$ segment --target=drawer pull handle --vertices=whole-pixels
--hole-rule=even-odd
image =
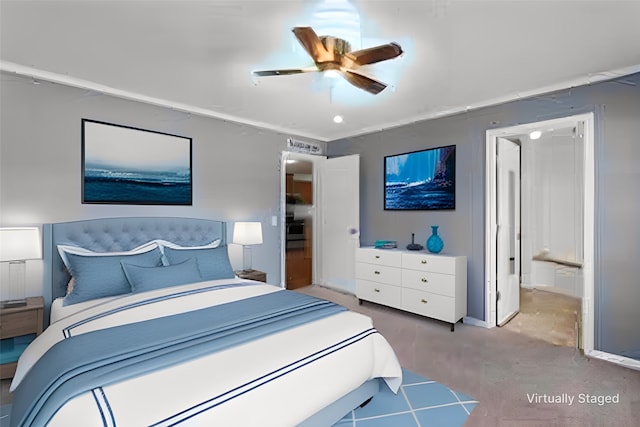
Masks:
[[[378,259],[381,257],[378,255],[376,255],[375,258]]]
[[[421,302],[425,304],[428,302],[426,299],[421,299]]]
[[[421,260],[421,264],[427,264],[427,260],[426,259],[422,259],[424,260]]]
[[[374,271],[374,274],[378,275],[381,273],[378,271]]]
[[[421,277],[421,282],[426,283],[428,283],[428,280],[427,279],[423,277],[422,279]]]
[[[379,293],[380,291],[380,289],[376,288],[374,288],[374,292]]]

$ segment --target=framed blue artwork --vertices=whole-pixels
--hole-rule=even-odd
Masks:
[[[455,210],[456,149],[454,145],[405,153],[387,156],[384,160],[384,210]]]
[[[82,203],[89,204],[179,205],[192,205],[192,139],[186,137],[87,119],[82,119]]]

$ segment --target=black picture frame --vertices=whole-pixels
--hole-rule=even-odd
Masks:
[[[454,210],[456,199],[456,145],[438,147],[392,155],[384,156],[384,210]]]
[[[82,204],[174,205],[192,205],[192,138],[106,122],[83,118],[81,122],[82,156]]]

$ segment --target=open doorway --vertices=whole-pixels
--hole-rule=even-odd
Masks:
[[[313,249],[314,245],[313,232],[315,207],[314,200],[314,178],[312,162],[299,156],[291,155],[285,160],[285,199],[285,287],[289,290],[311,285],[313,274]]]
[[[587,114],[487,131],[486,173],[487,207],[486,222],[487,273],[486,304],[488,327],[496,327],[501,295],[517,293],[517,301],[526,305],[505,327],[518,330],[518,315],[523,319],[531,313],[541,312],[538,307],[554,307],[558,310],[572,310],[571,301],[560,301],[572,297],[577,308],[570,326],[575,336],[573,344],[588,351],[593,348],[594,329],[593,304],[594,273],[593,268],[594,240],[594,167],[593,114]],[[520,211],[521,233],[516,233],[520,253],[500,249],[500,232],[503,224],[499,210],[500,205],[509,205],[503,199],[511,192],[499,190],[500,168],[499,143],[505,139],[518,142],[521,148],[521,190]],[[513,285],[498,268],[506,254],[520,260],[519,278]],[[540,322],[532,330],[542,331],[557,328]],[[568,302],[570,307],[550,305],[548,301]],[[512,271],[509,258],[505,258],[506,272]],[[542,135],[531,134],[538,130]],[[510,286],[506,293],[504,286]]]
[[[342,292],[355,294],[355,253],[359,243],[359,155],[341,156],[329,159],[323,156],[289,152],[283,152],[281,159],[281,272],[281,286],[288,289],[314,284],[334,288]],[[309,262],[311,266],[310,282],[307,272],[299,282],[293,275],[289,281],[286,275],[302,267],[308,272]],[[292,229],[287,252],[287,225],[296,224],[296,229]],[[291,194],[287,194],[287,180],[290,180],[290,190]],[[296,243],[290,244],[296,239]]]

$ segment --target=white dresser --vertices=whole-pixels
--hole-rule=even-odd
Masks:
[[[454,331],[455,324],[466,315],[467,299],[467,259],[463,256],[434,255],[425,251],[410,251],[394,249],[379,249],[363,247],[356,250],[356,294],[360,302],[365,300],[451,323],[451,331]]]

